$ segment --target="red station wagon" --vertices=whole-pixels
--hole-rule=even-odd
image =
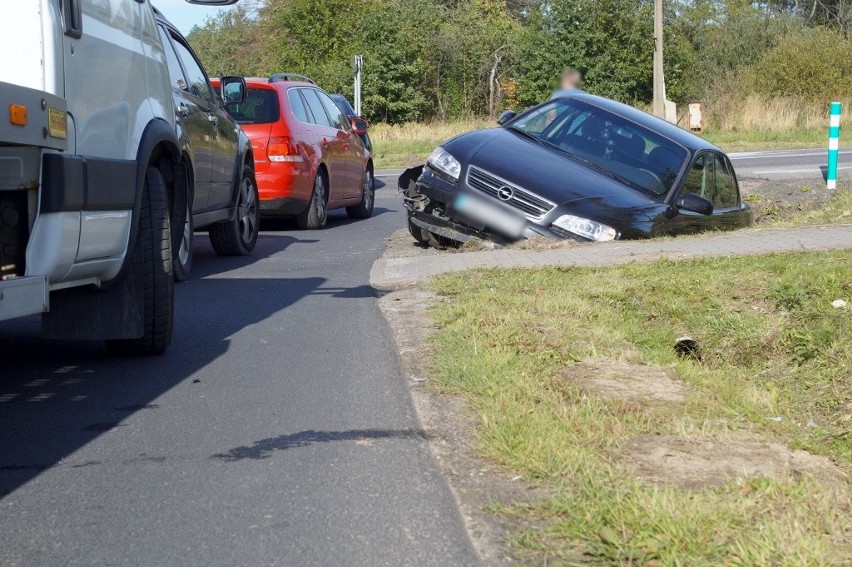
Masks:
[[[345,207],[350,218],[367,218],[371,216],[374,202],[374,182],[372,157],[359,137],[369,126],[363,119],[355,118],[350,121],[326,93],[307,77],[282,72],[267,79],[247,78],[248,94],[244,103],[227,104],[227,109],[242,127],[251,141],[255,158],[255,173],[259,190],[261,214],[269,216],[294,216],[302,229],[321,229],[325,225],[328,211]]]

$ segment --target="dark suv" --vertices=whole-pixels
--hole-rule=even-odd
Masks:
[[[247,255],[255,248],[259,227],[259,201],[250,140],[224,107],[226,102],[238,103],[245,100],[247,89],[244,79],[237,77],[224,78],[217,89],[213,88],[200,62],[181,33],[156,11],[159,32],[164,45],[175,106],[177,131],[187,175],[195,190],[181,203],[174,203],[174,207],[184,209],[182,230],[173,230],[173,254],[174,276],[177,281],[186,280],[191,269],[193,231],[207,226],[212,247],[219,255]]]

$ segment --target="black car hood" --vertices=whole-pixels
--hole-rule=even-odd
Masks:
[[[561,152],[543,145],[520,134],[504,128],[497,128],[471,132],[454,138],[444,143],[443,147],[461,162],[463,175],[467,174],[468,166],[473,165],[557,204],[564,204],[580,200],[605,200],[607,207],[624,208],[635,208],[659,203],[663,197],[655,198],[649,193],[644,193],[589,167]]]

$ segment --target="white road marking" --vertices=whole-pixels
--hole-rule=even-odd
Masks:
[[[752,173],[760,175],[762,174],[799,173],[807,173],[816,172],[821,173],[819,167],[811,167],[813,168],[801,169],[787,169],[783,168],[767,170],[753,170]],[[852,169],[852,166],[846,166],[842,167],[838,167],[838,170],[845,170]]]

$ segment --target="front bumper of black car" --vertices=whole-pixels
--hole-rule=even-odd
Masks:
[[[434,233],[463,243],[473,237],[491,240],[500,244],[536,237],[545,237],[558,240],[570,239],[580,242],[587,242],[590,240],[553,226],[550,222],[552,218],[556,218],[561,207],[555,207],[540,219],[533,220],[523,216],[523,228],[519,233],[496,230],[482,223],[474,223],[458,214],[453,205],[463,192],[479,196],[479,192],[462,181],[453,181],[426,166],[414,185],[414,192],[427,198],[433,203],[428,212],[419,209],[409,200],[405,203],[411,219],[419,227]],[[410,170],[409,177],[416,174],[416,170]],[[497,201],[483,196],[485,200]]]

